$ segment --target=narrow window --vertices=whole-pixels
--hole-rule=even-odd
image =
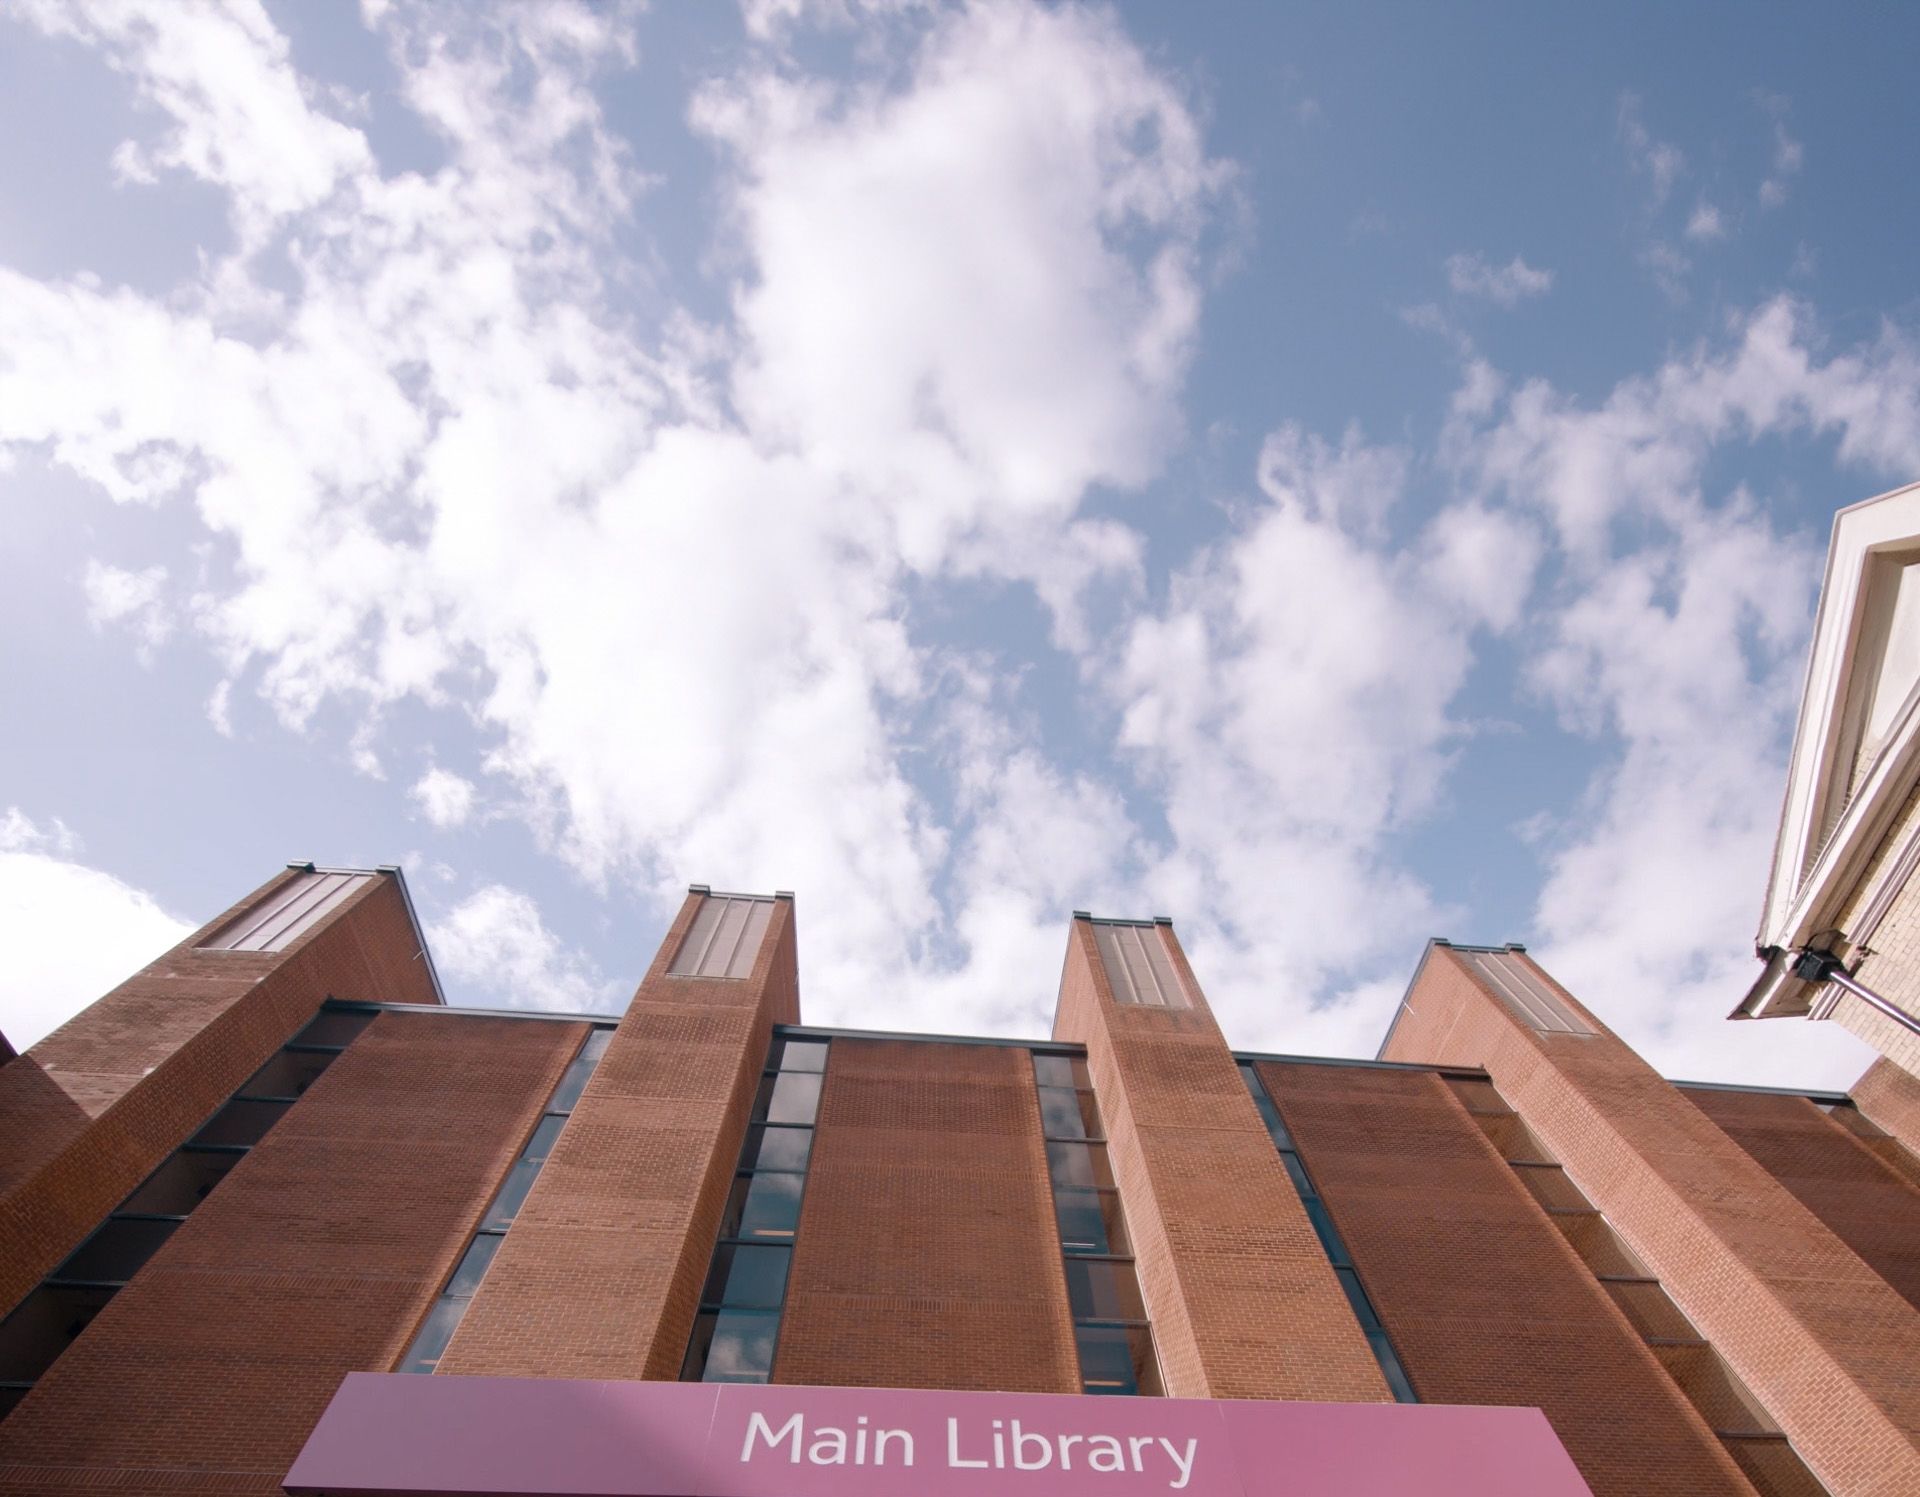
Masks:
[[[1038,1103],[1051,1178],[1070,1309],[1074,1324],[1083,1391],[1092,1394],[1159,1396],[1163,1391],[1154,1346],[1117,1190],[1110,1170],[1104,1133],[1083,1057],[1035,1053],[1033,1057]]]
[[[279,952],[345,902],[354,892],[377,876],[371,873],[346,871],[303,872],[199,944],[201,949],[264,952]]]
[[[1596,1031],[1536,974],[1521,955],[1510,952],[1454,948],[1458,954],[1514,1015],[1539,1032],[1591,1035]]]
[[[774,901],[770,898],[706,895],[669,969],[671,975],[739,979],[750,976],[771,916]]]
[[[1174,968],[1164,934],[1157,922],[1095,921],[1095,936],[1109,984],[1117,1003],[1182,1009],[1188,1006],[1185,990]]]

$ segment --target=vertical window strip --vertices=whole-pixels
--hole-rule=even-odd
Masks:
[[[141,1183],[0,1324],[0,1420],[6,1416],[120,1290],[372,1019],[375,1013],[326,1007],[287,1042]]]
[[[201,949],[278,952],[343,903],[350,895],[377,875],[370,873],[346,871],[304,872],[201,943]]]
[[[718,895],[706,895],[669,968],[670,975],[740,979],[750,976],[772,914],[772,898]]]
[[[1083,1390],[1087,1394],[1160,1396],[1163,1390],[1151,1328],[1143,1302],[1119,1196],[1112,1177],[1098,1108],[1083,1057],[1034,1052],[1032,1059]]]
[[[686,1381],[765,1384],[770,1381],[830,1044],[825,1038],[775,1035],[760,1081],[679,1378]]]
[[[1241,1062],[1240,1072],[1354,1313],[1397,1403],[1415,1403],[1419,1400],[1408,1375],[1360,1279],[1357,1268],[1322,1199],[1273,1100],[1252,1063]]]
[[[439,1296],[423,1320],[397,1372],[431,1375],[434,1371],[540,1171],[555,1146],[572,1111],[614,1035],[612,1026],[592,1028],[553,1090],[542,1113]]]
[[[1187,1007],[1186,993],[1173,967],[1164,934],[1158,925],[1124,921],[1095,921],[1095,939],[1116,1001],[1122,1004],[1174,1008]]]

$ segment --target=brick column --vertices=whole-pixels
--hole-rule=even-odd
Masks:
[[[376,875],[281,952],[208,949],[200,944],[304,872],[290,867],[0,1069],[0,1316],[7,1313],[330,996],[365,1001],[440,1003],[397,871]]]
[[[1920,1315],[1768,1172],[1522,953],[1509,952],[1594,1029],[1591,1034],[1542,1032],[1523,1020],[1476,977],[1457,951],[1430,946],[1382,1053],[1386,1059],[1483,1066],[1505,1097],[1662,1282],[1675,1301],[1774,1416],[1805,1460],[1838,1497],[1891,1497],[1920,1490],[1920,1382],[1912,1373],[1920,1340]]]
[[[1071,926],[1053,1037],[1085,1045],[1169,1396],[1388,1402],[1391,1395],[1169,924],[1160,925],[1188,1002],[1183,1009],[1117,1003],[1096,944],[1094,921],[1077,916]]]
[[[1850,1094],[1862,1114],[1912,1154],[1920,1155],[1920,1078],[1883,1057],[1871,1065],[1852,1087]]]
[[[679,1371],[774,1023],[798,1023],[796,940],[791,897],[778,897],[748,977],[682,977],[668,971],[707,894],[690,893],[440,1363],[440,1373],[558,1377],[674,1379]]]

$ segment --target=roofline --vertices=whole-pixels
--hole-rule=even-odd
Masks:
[[[418,915],[403,868],[399,864],[377,865],[372,869],[357,867],[320,865],[311,860],[295,860],[286,864],[288,868],[317,873],[379,874],[392,877],[397,883],[408,918],[418,942],[418,955],[424,960],[432,989],[440,1006],[451,1008],[442,985],[423,926]],[[402,1007],[417,1007],[421,1005],[402,1005]]]

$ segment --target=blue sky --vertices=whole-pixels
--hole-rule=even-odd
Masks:
[[[1920,471],[1920,312],[1913,287],[1916,21],[1901,10],[1785,14],[1733,7],[958,5],[852,0],[600,6],[16,1],[0,8],[0,615],[10,731],[0,737],[0,1029],[28,1040],[288,859],[405,864],[457,1001],[618,1008],[688,881],[799,893],[805,1012],[814,1022],[1038,1035],[1047,1027],[1069,910],[1172,915],[1233,1042],[1303,1053],[1371,1053],[1427,937],[1521,942],[1669,1074],[1843,1086],[1869,1056],[1833,1026],[1723,1024],[1745,985],[1830,514]]]

